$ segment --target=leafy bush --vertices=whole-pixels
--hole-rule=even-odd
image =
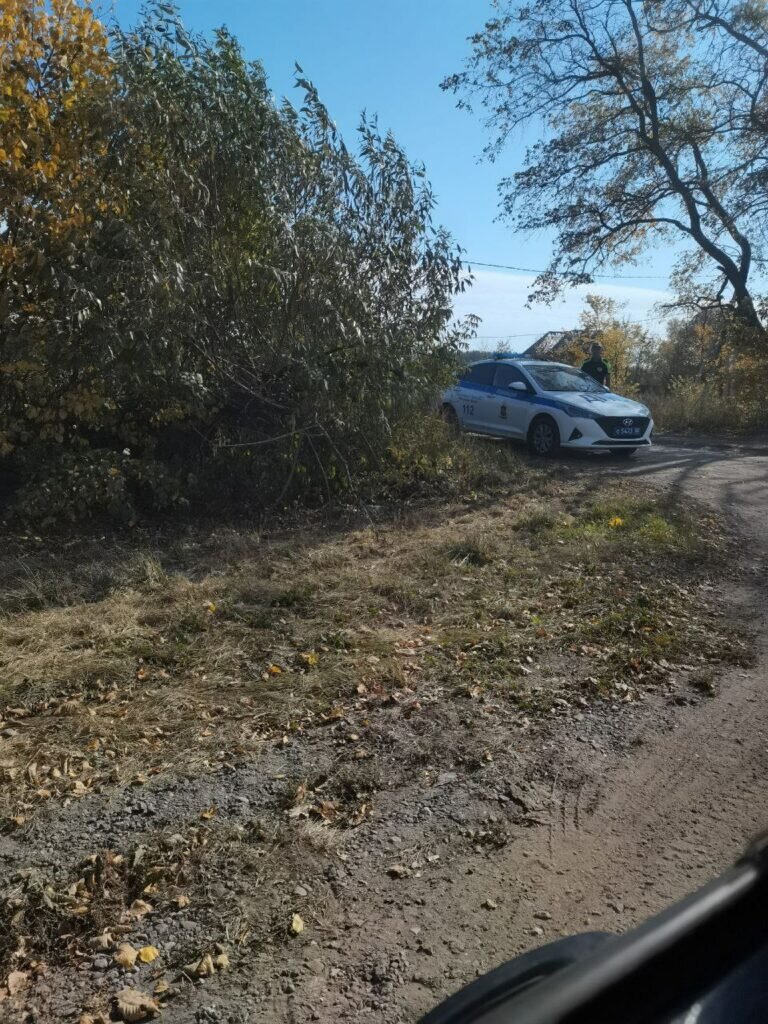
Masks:
[[[61,515],[69,499],[73,516],[93,511],[131,518],[122,503],[143,490],[151,507],[173,505],[175,488],[197,501],[252,499],[265,506],[301,497],[328,497],[385,460],[395,432],[425,408],[450,376],[465,329],[452,324],[452,296],[466,285],[459,254],[446,232],[432,223],[434,199],[423,172],[372,119],[360,120],[357,156],[346,147],[310,82],[299,74],[302,108],[275,104],[261,66],[246,61],[233,37],[221,29],[212,40],[189,35],[168,3],[150,3],[137,30],[105,32],[85,2],[47,6],[46,0],[14,0],[0,26],[0,77],[11,82],[0,98],[0,468],[22,481],[17,504],[28,515]],[[118,456],[127,447],[145,478],[124,479]]]
[[[132,459],[127,451],[119,454],[109,450],[89,448],[85,445],[57,452],[47,459],[43,458],[16,495],[16,510],[24,519],[50,525],[65,521],[76,521],[98,515],[104,515],[118,522],[131,523],[139,511],[165,511],[184,502],[179,484],[165,466],[148,460]]]

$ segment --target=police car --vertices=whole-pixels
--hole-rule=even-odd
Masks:
[[[473,363],[466,367],[456,385],[442,395],[443,416],[454,429],[499,437],[525,440],[534,453],[541,456],[553,456],[561,448],[608,451],[615,455],[627,457],[652,444],[653,422],[649,409],[640,403],[613,393],[580,370],[565,364],[521,357],[506,356]]]

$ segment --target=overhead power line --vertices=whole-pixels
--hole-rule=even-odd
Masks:
[[[461,260],[462,263],[467,266],[472,266],[511,270],[524,273],[537,274],[546,273],[544,270],[487,262],[471,260]],[[622,275],[600,274],[593,274],[591,277],[615,280],[666,280],[668,275]]]
[[[540,337],[544,335],[550,334],[554,335],[559,334],[578,333],[579,328],[569,328],[556,330],[530,332],[517,334],[508,334],[488,336],[488,335],[481,336],[477,335],[473,337],[472,341],[487,341],[512,340],[520,338],[535,337]],[[659,323],[663,318],[653,316],[640,320],[619,321],[629,326],[642,325],[648,323]]]

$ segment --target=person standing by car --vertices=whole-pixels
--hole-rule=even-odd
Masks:
[[[582,372],[587,374],[600,384],[608,388],[611,386],[610,373],[610,366],[603,357],[603,348],[597,341],[591,345],[590,354],[590,358],[583,363],[581,367]]]

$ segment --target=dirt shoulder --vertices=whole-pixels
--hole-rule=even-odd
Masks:
[[[698,431],[679,432],[671,431],[659,431],[654,436],[654,443],[663,446],[672,445],[692,450],[699,449],[731,449],[739,451],[763,455],[768,454],[768,435],[765,431],[745,433],[733,432],[724,432],[704,434]]]
[[[3,834],[0,838],[0,943],[7,1019],[77,1020],[82,1014],[129,1019],[114,995],[127,986],[144,1010],[170,1021],[341,1019],[411,1020],[446,994],[513,953],[564,931],[625,926],[693,885],[717,863],[703,836],[713,829],[704,790],[715,774],[751,765],[758,748],[733,750],[754,675],[749,616],[723,595],[723,578],[743,586],[732,542],[717,517],[641,485],[553,469],[528,479],[525,492],[408,509],[396,520],[267,538],[242,531],[177,537],[171,542],[46,552],[34,538],[17,538],[5,564],[7,618],[0,628],[0,658],[6,691],[0,726]],[[703,851],[692,861],[687,846],[659,886],[658,817],[642,819],[652,790],[669,826],[690,803],[701,822]],[[719,758],[702,758],[714,717],[722,740]],[[621,788],[607,782],[632,758]],[[739,713],[725,709],[738,685]]]

